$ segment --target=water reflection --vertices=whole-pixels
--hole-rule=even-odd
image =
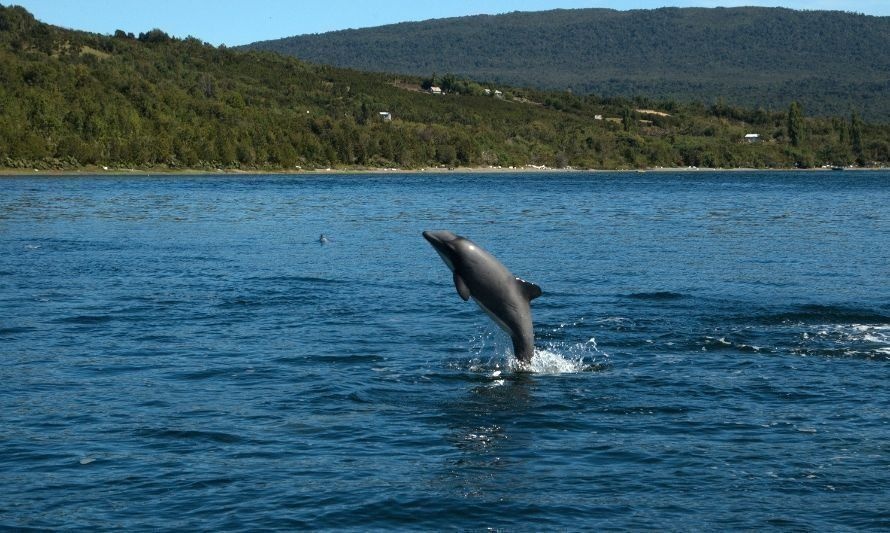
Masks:
[[[469,390],[458,400],[443,407],[443,419],[450,422],[445,438],[454,448],[454,453],[443,455],[444,462],[439,478],[441,490],[451,497],[503,500],[504,488],[518,489],[523,483],[523,465],[530,458],[537,430],[524,422],[535,406],[534,392],[537,386],[534,376],[525,372],[504,376],[495,376]]]

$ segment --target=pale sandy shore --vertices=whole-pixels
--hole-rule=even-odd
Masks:
[[[172,169],[163,167],[147,169],[92,167],[70,170],[50,170],[34,169],[30,171],[19,169],[0,169],[0,177],[47,176],[159,176],[264,175],[355,175],[415,174],[417,175],[477,174],[558,173],[636,173],[717,172],[794,172],[836,171],[837,169],[823,167],[807,169],[787,168],[712,168],[690,167],[661,167],[641,169],[583,169],[528,166],[529,167],[431,167],[411,169],[389,168],[359,168],[349,167],[314,169],[253,169],[249,170],[233,169]],[[847,167],[843,171],[878,171],[890,169],[890,167]]]

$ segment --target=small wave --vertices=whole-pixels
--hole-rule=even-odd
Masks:
[[[890,317],[870,309],[860,309],[841,306],[808,304],[797,307],[787,312],[765,315],[757,318],[759,322],[767,324],[782,324],[793,323],[816,324],[822,323],[847,324],[880,323],[890,323]]]
[[[33,327],[23,326],[21,327],[14,327],[0,328],[0,336],[10,336],[18,334],[31,332],[37,329]]]
[[[683,346],[688,349],[698,349],[709,352],[732,351],[746,353],[769,353],[773,350],[767,347],[750,344],[737,337],[739,332],[735,332],[735,335],[730,337],[724,336],[717,337],[706,335],[697,339],[691,339],[688,343],[684,343]]]
[[[658,291],[654,292],[646,292],[632,293],[624,296],[631,299],[642,300],[662,301],[675,300],[686,298],[686,295],[679,293],[668,291]]]
[[[271,282],[277,284],[304,283],[310,284],[331,285],[347,283],[345,281],[340,279],[326,278],[314,276],[284,275],[279,276],[259,276],[247,278],[248,281],[252,281]]]
[[[185,430],[163,429],[154,429],[144,428],[136,431],[136,435],[140,437],[153,438],[164,440],[180,440],[191,441],[189,440],[222,443],[237,443],[245,440],[240,436],[230,433],[215,431]]]
[[[811,324],[796,322],[785,322],[780,324],[771,324],[764,326],[747,326],[743,328],[731,328],[714,335],[705,335],[689,339],[681,345],[685,349],[698,349],[709,352],[718,352],[723,351],[762,354],[790,354],[807,357],[852,358],[874,360],[890,360],[890,324]]]
[[[219,376],[223,376],[232,373],[232,369],[227,367],[222,368],[204,369],[186,372],[182,372],[174,374],[174,377],[179,380],[192,381],[199,381],[207,379],[211,379]]]
[[[834,324],[832,325],[820,325],[802,333],[795,352],[802,355],[819,355],[861,358],[879,360],[890,360],[890,325],[880,324]]]
[[[383,356],[376,354],[341,354],[336,355],[317,355],[312,357],[313,361],[332,364],[358,364],[379,363],[387,360]]]
[[[234,297],[236,298],[226,299],[217,304],[217,308],[224,310],[243,309],[261,307],[267,304],[266,302],[259,299],[255,299],[246,297]]]
[[[66,317],[55,320],[57,323],[70,324],[99,324],[108,322],[113,320],[114,317],[107,315],[76,315],[78,316]]]

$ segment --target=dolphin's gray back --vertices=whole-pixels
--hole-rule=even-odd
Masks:
[[[471,241],[447,231],[426,231],[422,234],[434,248],[452,272],[454,284],[459,295],[465,300],[471,297],[492,319],[501,328],[510,335],[513,342],[515,356],[522,362],[526,363],[530,362],[534,353],[534,333],[529,301],[541,295],[540,287],[517,278],[492,255]]]

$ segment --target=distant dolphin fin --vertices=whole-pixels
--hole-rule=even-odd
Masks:
[[[542,290],[539,286],[535,284],[521,279],[517,277],[516,280],[520,287],[521,291],[529,301],[531,301],[538,297],[542,296]]]
[[[455,286],[458,293],[463,300],[466,301],[470,298],[470,291],[466,284],[457,272],[453,272],[453,278]]]

